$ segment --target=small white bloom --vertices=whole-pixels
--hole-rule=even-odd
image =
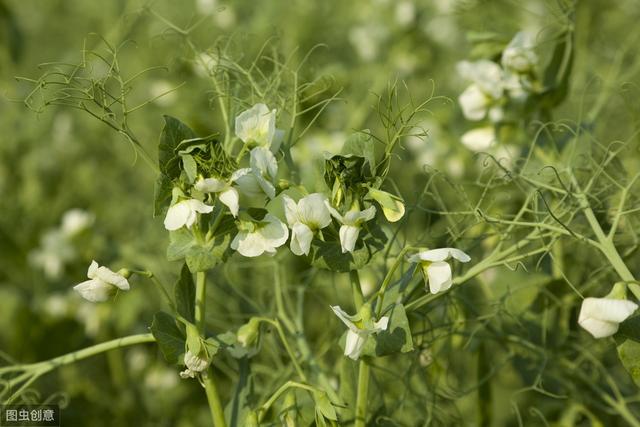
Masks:
[[[633,314],[638,307],[634,302],[622,299],[604,298],[590,298],[584,298],[581,308],[578,321],[579,325],[590,333],[595,338],[601,338],[610,336],[618,332],[619,324]]]
[[[184,379],[189,378],[195,378],[196,375],[205,372],[209,365],[211,361],[207,358],[203,358],[197,355],[194,355],[191,351],[187,351],[184,356],[184,364],[187,369],[179,373],[180,377]]]
[[[356,361],[360,357],[367,339],[371,334],[386,330],[388,328],[389,318],[386,316],[381,317],[376,323],[369,319],[364,319],[360,313],[353,316],[349,315],[338,306],[330,306],[336,315],[349,329],[347,333],[345,345],[344,355]]]
[[[410,262],[418,262],[422,265],[422,270],[425,280],[425,284],[428,282],[430,292],[433,294],[444,291],[450,288],[452,284],[452,274],[451,267],[447,261],[452,258],[464,263],[469,262],[470,258],[467,254],[460,250],[455,248],[440,248],[438,249],[428,250],[420,252],[409,257]]]
[[[461,142],[469,149],[475,152],[484,151],[488,150],[496,140],[495,130],[493,126],[486,126],[484,127],[476,128],[466,132],[461,138]]]
[[[361,211],[354,207],[343,216],[327,202],[325,203],[331,214],[333,216],[342,224],[339,231],[342,253],[353,252],[357,241],[362,224],[374,218],[377,209],[373,206]]]
[[[200,178],[194,185],[195,189],[204,193],[216,193],[221,203],[227,206],[234,217],[237,216],[239,209],[239,194],[237,189],[231,186],[238,177],[238,175],[234,173],[228,181],[224,181],[216,178]]]
[[[275,198],[275,187],[273,184],[276,178],[278,169],[277,161],[272,152],[263,147],[258,147],[251,150],[250,155],[250,168],[244,168],[235,172],[233,177],[241,193],[251,198],[257,198],[267,196],[270,198]]]
[[[457,68],[459,74],[464,78],[473,82],[459,97],[459,103],[466,118],[470,120],[477,121],[482,120],[489,112],[492,116],[492,120],[498,119],[497,113],[491,111],[499,102],[504,93],[504,72],[498,64],[488,60],[482,60],[474,62],[464,61],[458,63]]]
[[[275,121],[276,123],[276,109],[271,110],[264,104],[260,103],[255,105],[251,108],[241,113],[236,117],[235,124],[235,133],[245,144],[255,144],[262,147],[270,147],[276,132]]]
[[[175,204],[168,209],[164,222],[165,228],[170,231],[177,230],[184,226],[190,228],[196,222],[198,213],[210,213],[214,208],[205,204],[199,200],[195,199],[186,199]]]
[[[41,238],[40,247],[29,252],[29,261],[34,265],[41,268],[47,277],[53,279],[59,278],[64,270],[65,264],[75,258],[76,252],[69,239],[69,236],[59,229],[48,230]]]
[[[506,70],[524,74],[532,71],[537,62],[537,56],[534,50],[534,41],[530,33],[518,32],[504,50],[502,54],[501,63]]]
[[[291,243],[290,246],[292,252],[297,255],[308,255],[310,250],[311,243],[315,232],[327,226],[331,223],[331,215],[325,203],[326,197],[319,193],[314,193],[300,199],[297,203],[288,196],[284,196],[284,201],[285,213],[288,224],[292,229]]]
[[[112,271],[106,267],[98,265],[97,261],[92,261],[87,273],[89,280],[83,282],[77,285],[72,288],[76,291],[85,299],[91,302],[102,302],[107,300],[116,293],[118,289],[126,291],[130,289],[129,281],[122,275]]]
[[[274,254],[277,248],[286,243],[289,234],[287,226],[276,217],[271,214],[266,214],[263,220],[259,222],[245,222],[241,223],[238,233],[231,243],[231,248],[238,251],[242,255],[246,257],[256,257],[261,255],[265,252]]]
[[[91,226],[94,220],[94,215],[82,209],[72,209],[66,212],[65,212],[62,218],[61,230],[64,235],[71,237]]]

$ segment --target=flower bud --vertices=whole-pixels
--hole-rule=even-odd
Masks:
[[[245,324],[238,329],[237,336],[237,340],[240,345],[246,348],[253,345],[257,340],[259,336],[260,320],[254,317],[250,319],[248,323]]]

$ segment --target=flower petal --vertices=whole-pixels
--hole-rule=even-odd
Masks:
[[[233,216],[235,217],[238,215],[239,207],[239,194],[236,188],[231,187],[226,190],[220,193],[218,197],[221,202],[228,207]]]
[[[364,346],[368,337],[368,334],[357,333],[351,330],[348,330],[346,338],[344,355],[354,360],[358,360],[364,348]]]
[[[104,266],[98,268],[96,274],[96,278],[106,283],[114,286],[125,291],[130,289],[130,286],[126,278]]]
[[[191,209],[187,203],[184,203],[187,201],[181,201],[170,207],[168,210],[164,220],[164,225],[167,230],[171,231],[176,230],[182,227],[186,224],[188,219],[191,214]]]
[[[85,281],[73,287],[73,289],[81,295],[85,299],[91,302],[103,302],[108,300],[116,291],[115,287],[98,279],[90,279],[92,280]]]
[[[315,229],[320,229],[328,226],[331,222],[331,215],[325,203],[326,197],[320,193],[313,193],[302,198],[297,204],[298,210],[297,214],[300,222],[301,222]]]
[[[290,247],[292,252],[296,255],[308,255],[310,250],[311,243],[313,238],[313,233],[311,229],[306,225],[301,223],[296,223],[292,228],[292,234]]]
[[[216,193],[221,191],[228,185],[224,181],[216,178],[208,178],[204,179],[200,178],[194,185],[194,188],[200,192],[209,193]]]
[[[358,315],[352,316],[348,315],[344,310],[342,310],[340,306],[330,306],[336,315],[349,329],[355,332],[357,332],[361,330],[356,326],[354,322],[358,319]]]
[[[452,257],[462,262],[466,262],[470,261],[470,257],[467,254],[460,250],[455,248],[437,248],[439,249],[426,250],[413,255],[409,259],[410,262],[427,261],[436,262],[443,261],[447,260]]]
[[[382,331],[387,330],[389,322],[389,317],[384,315],[381,319],[374,323],[374,332],[378,332]]]
[[[493,126],[487,126],[474,129],[471,130],[462,135],[461,142],[469,149],[476,152],[488,150],[496,139],[495,131]]]
[[[458,97],[458,101],[462,109],[463,114],[468,120],[477,121],[482,120],[486,115],[490,102],[489,98],[483,93],[477,85],[472,84]]]
[[[341,225],[339,232],[342,253],[353,252],[360,232],[360,227],[356,226],[348,225]]]
[[[452,284],[452,273],[450,265],[446,262],[432,262],[426,268],[428,279],[430,292],[433,294],[444,291],[450,288]]]
[[[94,260],[92,260],[92,261],[88,269],[88,270],[87,274],[88,278],[92,279],[96,277],[96,274],[99,267],[99,264]]]

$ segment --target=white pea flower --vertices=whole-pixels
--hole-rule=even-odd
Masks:
[[[438,249],[428,250],[420,252],[409,257],[409,262],[420,262],[425,280],[425,285],[428,282],[430,292],[433,294],[448,290],[452,285],[452,272],[451,267],[447,261],[452,258],[464,263],[469,262],[470,258],[467,254],[460,250],[455,248],[440,248]]]
[[[251,150],[250,155],[250,168],[244,168],[235,172],[234,179],[241,192],[251,198],[268,196],[270,198],[275,198],[275,187],[272,183],[275,181],[278,170],[277,160],[271,151],[263,147],[258,147]]]
[[[459,103],[463,111],[464,116],[469,120],[478,121],[484,119],[488,113],[492,121],[496,121],[500,120],[502,115],[502,111],[498,104],[503,96],[504,92],[504,72],[498,64],[488,60],[480,60],[475,62],[461,61],[457,66],[457,70],[462,77],[473,82],[459,97]]]
[[[175,204],[168,209],[166,216],[164,220],[164,225],[167,230],[172,231],[177,230],[184,226],[190,228],[196,222],[198,213],[212,213],[213,207],[205,204],[199,200],[195,199],[186,199]]]
[[[85,281],[77,285],[72,288],[76,291],[85,299],[91,302],[102,302],[107,300],[116,293],[118,289],[125,291],[130,290],[130,285],[124,275],[112,271],[106,267],[97,265],[99,264],[93,260],[88,269],[87,275],[90,280]]]
[[[319,193],[314,193],[300,199],[297,203],[288,196],[284,196],[284,201],[285,213],[288,224],[292,231],[290,247],[292,252],[297,255],[308,255],[310,250],[311,243],[315,232],[327,226],[331,223],[331,215],[325,203],[326,199],[325,196]]]
[[[276,136],[276,109],[270,110],[265,104],[259,103],[251,108],[239,114],[235,120],[235,134],[246,144],[254,144],[261,147],[270,147]]]
[[[496,134],[493,126],[486,126],[484,127],[476,128],[466,132],[461,138],[461,142],[469,149],[475,152],[484,151],[488,150],[496,140]]]
[[[601,338],[610,336],[618,332],[619,324],[632,315],[639,306],[633,302],[624,299],[602,298],[594,298],[590,297],[584,299],[580,310],[578,322],[580,326],[586,330],[595,338]]]
[[[201,178],[194,184],[194,188],[199,191],[205,193],[216,193],[221,203],[227,206],[234,217],[237,216],[239,209],[239,194],[237,189],[232,186],[236,179],[245,174],[237,171],[229,178],[228,182],[217,178]]]
[[[185,379],[188,378],[195,378],[197,374],[205,373],[211,361],[207,357],[204,358],[194,354],[190,351],[187,351],[184,356],[184,362],[186,369],[179,374],[181,378]]]
[[[91,226],[95,218],[93,214],[81,209],[72,209],[66,212],[65,212],[62,218],[61,230],[63,234],[70,237],[75,235]]]
[[[347,333],[344,352],[344,355],[354,360],[359,359],[367,339],[370,335],[388,329],[389,317],[383,316],[375,323],[371,317],[371,309],[369,305],[364,305],[359,313],[353,316],[349,315],[338,306],[330,306],[336,315],[349,329]]]
[[[534,50],[534,42],[531,34],[523,32],[518,32],[510,42],[508,46],[504,50],[502,54],[501,63],[505,70],[511,71],[516,73],[525,74],[531,72],[535,66],[538,60],[537,56]]]
[[[67,235],[60,229],[53,229],[46,232],[40,239],[40,247],[34,250],[29,253],[29,262],[42,269],[47,277],[53,279],[59,278],[63,272],[65,264],[74,259],[76,252]]]
[[[242,255],[246,257],[256,257],[261,255],[265,252],[272,254],[276,252],[276,249],[286,243],[289,234],[287,226],[276,217],[271,214],[266,214],[263,220],[259,222],[241,222],[239,226],[239,231],[231,243],[231,248],[238,251]]]
[[[334,216],[341,224],[339,232],[342,253],[353,252],[359,235],[362,224],[374,218],[377,209],[373,206],[361,211],[358,208],[354,207],[343,216],[327,202],[325,203],[332,216]]]

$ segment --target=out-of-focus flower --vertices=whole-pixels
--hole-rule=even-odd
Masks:
[[[184,226],[191,228],[196,221],[198,213],[212,213],[213,207],[205,204],[199,200],[195,199],[186,199],[178,202],[169,208],[164,221],[164,225],[167,230],[172,231],[177,230]]]
[[[44,272],[45,276],[51,279],[56,279],[60,277],[64,269],[64,265],[75,257],[76,253],[67,235],[59,229],[53,229],[46,232],[41,238],[40,247],[32,251],[29,255],[29,261],[34,265],[41,268]]]
[[[175,103],[177,99],[176,87],[172,85],[169,81],[165,80],[156,80],[151,83],[149,90],[149,94],[152,99],[154,103],[161,107],[167,107]]]
[[[326,197],[319,193],[314,193],[300,199],[297,203],[288,196],[284,196],[284,201],[285,213],[288,224],[292,231],[290,247],[292,252],[297,255],[308,255],[310,250],[311,243],[315,232],[327,226],[331,223],[331,216],[329,211],[326,206]]]
[[[242,255],[246,257],[256,257],[261,255],[266,252],[274,254],[277,248],[286,243],[289,234],[287,226],[276,217],[271,214],[266,214],[263,220],[258,222],[248,221],[241,221],[238,227],[239,231],[231,243],[231,248],[237,251]]]
[[[493,126],[483,126],[485,127],[476,128],[466,132],[461,138],[461,142],[469,149],[475,152],[484,151],[488,150],[496,140],[495,130]]]
[[[379,25],[370,24],[368,25],[363,25],[352,28],[348,35],[350,43],[353,46],[361,60],[366,62],[370,62],[374,60],[378,57],[380,46],[386,37],[386,31]]]
[[[90,227],[94,223],[95,216],[91,213],[81,209],[71,209],[63,214],[61,227],[61,231],[67,236],[71,237]]]
[[[469,120],[478,121],[484,119],[488,114],[492,121],[499,121],[502,117],[503,113],[499,104],[504,94],[504,72],[498,64],[488,60],[480,60],[475,62],[463,61],[457,64],[457,70],[462,77],[473,82],[459,97],[459,103],[463,111],[464,116]]]
[[[359,235],[362,224],[374,218],[376,211],[375,207],[373,206],[361,211],[355,206],[344,215],[342,215],[326,201],[326,205],[332,215],[340,222],[341,226],[339,232],[342,253],[353,252]]]
[[[404,0],[397,3],[395,9],[395,18],[397,23],[401,26],[407,26],[413,23],[415,19],[416,14],[416,10],[413,1],[408,0]]]
[[[633,302],[625,299],[601,298],[594,298],[590,297],[584,299],[581,308],[578,321],[579,325],[590,333],[595,338],[601,338],[610,336],[618,332],[619,324],[634,313],[639,306]]]
[[[451,267],[447,261],[452,258],[464,263],[469,262],[470,258],[467,254],[460,250],[455,248],[440,248],[430,250],[422,251],[409,257],[409,261],[421,264],[423,274],[426,286],[428,284],[430,292],[433,294],[444,291],[450,288],[452,284],[452,272]]]
[[[130,289],[129,281],[122,274],[114,272],[103,266],[99,266],[96,261],[92,261],[87,273],[89,280],[83,282],[77,285],[72,288],[76,291],[85,299],[91,302],[102,302],[107,300],[116,293],[118,289],[126,291]]]
[[[523,74],[529,73],[533,70],[537,63],[538,59],[534,49],[534,44],[533,37],[528,33],[522,32],[518,32],[511,41],[507,47],[503,50],[501,62],[505,70],[512,72]]]
[[[370,335],[387,329],[389,321],[389,317],[385,316],[381,317],[377,322],[372,319],[371,308],[369,304],[364,304],[356,315],[350,316],[338,306],[330,306],[336,315],[349,329],[347,332],[344,355],[356,361],[361,355],[367,339]]]

